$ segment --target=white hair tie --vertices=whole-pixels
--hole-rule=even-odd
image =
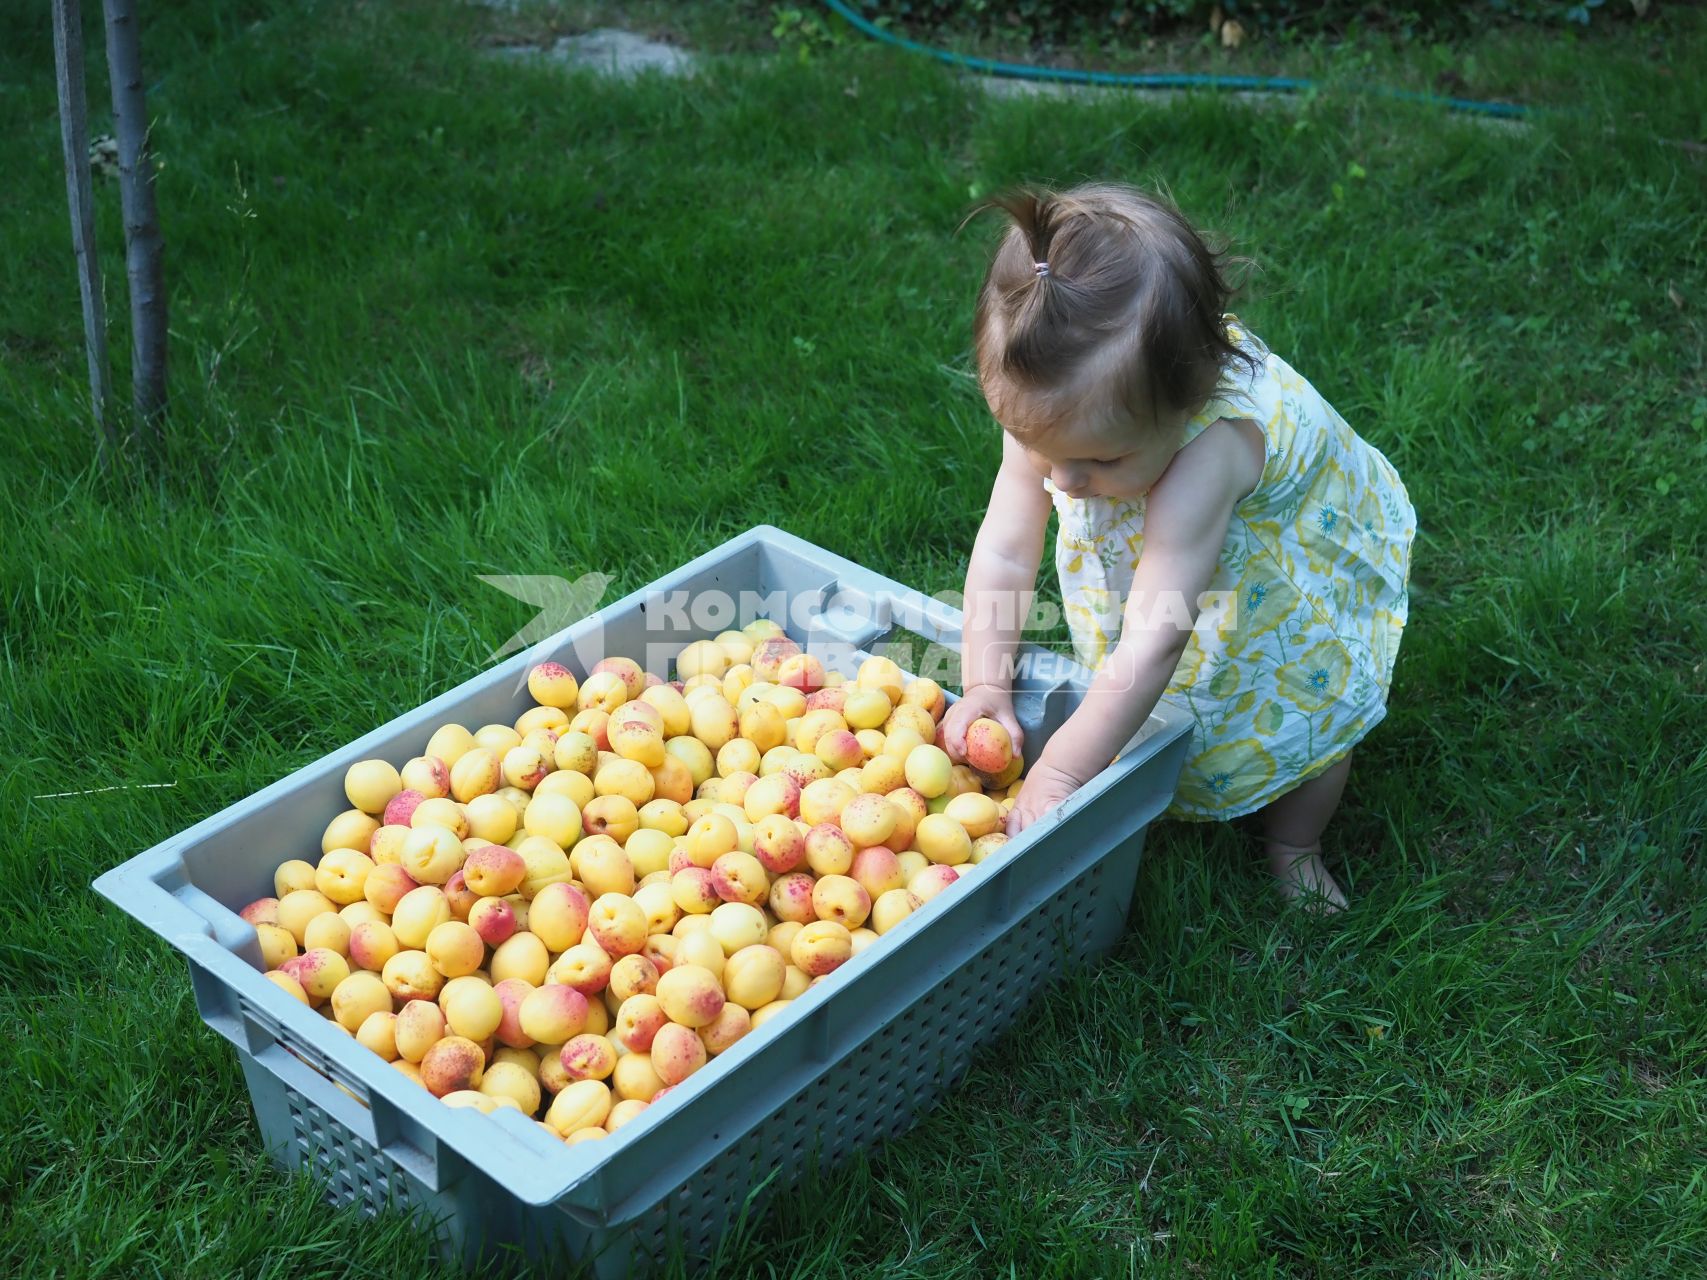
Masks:
[[[1051,276],[1050,264],[1046,261],[1038,261],[1034,263],[1034,269],[1038,278],[1046,278]]]

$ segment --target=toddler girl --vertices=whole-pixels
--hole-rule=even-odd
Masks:
[[[1381,720],[1407,609],[1408,568],[1416,517],[1398,473],[1378,450],[1357,435],[1308,382],[1229,314],[1220,261],[1178,211],[1130,187],[1099,184],[1004,196],[990,203],[1010,216],[977,301],[975,340],[981,389],[1004,434],[1002,460],[966,574],[962,698],[944,719],[944,749],[963,760],[966,727],[980,715],[1001,721],[1019,743],[1010,694],[1013,658],[1033,590],[1051,508],[1059,518],[1055,561],[1077,657],[1098,672],[1083,702],[1032,763],[1007,828],[1020,831],[1104,768],[1141,727],[1164,692],[1190,712],[1196,725],[1170,816],[1217,821],[1259,812],[1269,866],[1286,895],[1342,907],[1346,899],[1321,861],[1321,836],[1343,792],[1354,746]]]

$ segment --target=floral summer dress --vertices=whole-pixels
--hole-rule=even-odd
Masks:
[[[1409,559],[1417,519],[1397,471],[1377,449],[1359,437],[1309,383],[1229,315],[1228,338],[1257,359],[1261,372],[1253,379],[1242,365],[1234,365],[1231,384],[1189,421],[1187,442],[1220,418],[1247,418],[1260,425],[1267,448],[1258,487],[1236,506],[1209,591],[1223,593],[1227,609],[1200,617],[1166,694],[1191,712],[1196,726],[1170,816],[1220,821],[1251,813],[1337,762],[1384,717],[1391,674],[1407,616]],[[1124,605],[1143,544],[1144,502],[1097,498],[1071,499],[1046,480],[1059,520],[1056,560],[1067,619],[1079,661],[1097,668],[1117,639]]]

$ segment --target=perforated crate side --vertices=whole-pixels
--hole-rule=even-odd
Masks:
[[[300,1168],[324,1181],[329,1200],[340,1207],[356,1204],[370,1214],[390,1210],[409,1212],[426,1206],[432,1195],[416,1184],[405,1170],[299,1090],[292,1088],[251,1055],[238,1051],[265,1144],[275,1160],[289,1168]]]

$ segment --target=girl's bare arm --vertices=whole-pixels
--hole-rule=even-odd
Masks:
[[[966,695],[944,718],[939,742],[954,759],[964,759],[966,725],[979,715],[989,715],[1005,724],[1019,748],[1022,736],[1011,710],[1012,659],[1031,608],[1051,503],[1041,479],[1018,445],[1004,433],[1003,458],[969,563],[966,579],[962,639],[962,685]]]
[[[965,589],[965,624],[963,632],[963,688],[989,683],[1005,689],[1011,684],[1011,658],[1031,606],[1051,504],[1038,474],[1013,439],[1004,434],[1003,458],[969,564]]]

